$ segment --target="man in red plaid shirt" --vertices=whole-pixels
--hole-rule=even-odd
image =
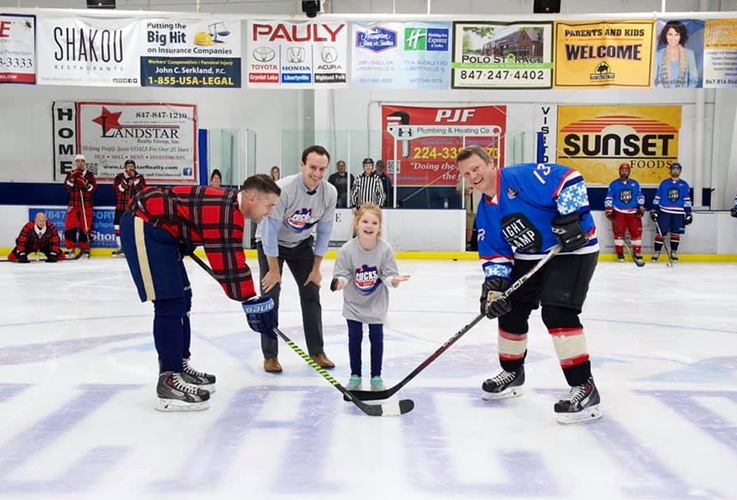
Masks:
[[[192,294],[183,261],[184,256],[192,253],[197,246],[203,246],[214,275],[228,297],[243,303],[250,327],[259,333],[275,337],[276,315],[272,298],[256,296],[251,271],[245,260],[243,248],[244,220],[248,218],[257,223],[270,213],[282,191],[267,175],[259,174],[248,178],[240,188],[227,189],[196,186],[181,186],[170,188],[146,187],[135,196],[129,208],[121,218],[121,243],[128,265],[142,301],[152,300],[154,307],[153,335],[160,368],[157,389],[159,400],[158,410],[165,411],[203,410],[208,408],[210,394],[215,388],[216,376],[195,370],[189,362],[191,334],[189,316]]]
[[[78,153],[75,157],[75,168],[66,175],[64,185],[69,193],[68,205],[65,223],[65,245],[72,253],[77,246],[89,258],[93,216],[93,198],[97,188],[97,184],[94,174],[86,168],[85,157]]]
[[[65,259],[64,255],[60,250],[60,239],[57,228],[48,220],[44,212],[38,212],[33,221],[26,223],[23,227],[16,241],[16,245],[8,256],[8,260],[23,263],[29,263],[28,253],[39,252],[46,254],[47,262],[56,262],[60,259]]]
[[[114,232],[117,244],[117,248],[113,252],[113,256],[122,255],[122,250],[120,236],[120,220],[122,215],[127,209],[134,196],[146,186],[145,178],[135,170],[136,165],[134,160],[129,159],[124,162],[124,171],[118,174],[114,179],[113,186],[116,196],[116,204],[114,220]]]

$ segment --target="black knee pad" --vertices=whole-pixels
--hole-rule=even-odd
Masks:
[[[534,304],[526,302],[519,302],[513,301],[513,306],[512,311],[498,318],[499,326],[500,328],[509,333],[516,334],[523,334],[528,332],[529,328],[528,323],[528,319],[532,310],[536,308]]]
[[[543,305],[542,310],[542,320],[548,329],[561,328],[581,328],[582,326],[579,320],[580,311],[576,309],[557,306]]]

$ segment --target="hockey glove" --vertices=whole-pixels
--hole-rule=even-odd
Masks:
[[[481,311],[488,319],[493,319],[506,314],[511,311],[512,306],[508,299],[503,298],[503,292],[510,287],[510,281],[500,277],[487,278],[482,285],[482,293],[480,299]]]
[[[731,216],[737,218],[737,206],[736,206],[732,208],[730,212]]]
[[[249,326],[254,331],[267,336],[275,340],[277,337],[273,330],[277,325],[277,314],[274,308],[274,301],[269,295],[258,297],[254,297],[242,303],[242,306],[247,318]]]
[[[17,262],[22,263],[29,263],[29,259],[27,254],[25,253],[27,252],[17,252]]]
[[[684,218],[685,224],[686,225],[690,225],[693,221],[693,216],[691,213],[687,213]]]
[[[580,225],[580,215],[577,211],[570,214],[556,217],[552,222],[552,230],[561,245],[562,252],[570,252],[578,249],[584,246],[588,243],[588,236]]]
[[[605,215],[607,218],[608,219],[612,220],[614,216],[613,211],[614,210],[608,209],[605,211]]]
[[[659,215],[659,211],[656,209],[654,209],[650,211],[650,215],[651,219],[655,222],[657,222]]]

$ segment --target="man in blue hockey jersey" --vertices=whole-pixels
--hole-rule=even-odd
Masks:
[[[665,236],[670,232],[670,249],[669,258],[674,262],[678,262],[678,251],[681,235],[685,234],[685,226],[690,224],[693,220],[690,187],[687,182],[680,178],[682,167],[680,163],[673,163],[670,167],[670,177],[661,182],[656,192],[650,214],[652,219],[658,226],[658,231],[654,240],[654,251],[651,261],[656,262],[664,245]]]
[[[597,263],[599,249],[595,224],[591,214],[583,177],[574,169],[559,164],[523,164],[500,169],[495,166],[487,151],[479,146],[470,146],[463,149],[457,157],[457,165],[467,185],[484,195],[479,203],[477,217],[479,255],[485,275],[481,297],[481,311],[489,318],[498,318],[498,349],[502,372],[482,383],[483,399],[490,400],[521,396],[525,378],[524,363],[527,352],[528,319],[532,310],[542,305],[542,319],[550,334],[567,383],[571,388],[569,394],[553,406],[559,423],[572,423],[600,418],[599,394],[593,380],[583,327],[578,319]],[[562,245],[561,252],[507,299],[502,298],[503,292],[516,280],[526,273],[556,244]]]

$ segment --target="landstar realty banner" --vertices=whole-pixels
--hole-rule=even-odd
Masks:
[[[653,21],[637,21],[567,22],[556,22],[555,61],[555,87],[630,87],[649,88],[652,81],[652,46],[654,25]]]
[[[35,32],[36,20],[35,16],[29,15],[0,14],[0,83],[19,83],[32,84],[36,82],[35,61],[36,57],[35,50]]]
[[[256,88],[325,88],[346,85],[348,66],[348,25],[344,22],[296,22],[274,21],[248,21],[248,57],[247,70],[248,86]]]
[[[423,23],[419,22],[405,23],[396,22],[380,23],[367,23],[353,22],[352,27],[352,85],[358,87],[368,87],[376,89],[449,89],[450,47],[450,23]]]
[[[141,30],[143,53],[140,61],[142,86],[171,87],[234,88],[241,87],[241,37],[240,22],[227,21],[215,18],[193,19],[144,19]]]
[[[397,171],[397,186],[456,186],[459,176],[454,160],[464,146],[478,145],[487,149],[492,158],[500,165],[504,165],[504,139],[506,131],[506,106],[442,107],[416,107],[385,105],[381,107],[382,119],[382,157],[386,162],[390,175]]]
[[[136,19],[112,18],[58,17],[38,17],[38,28],[37,32],[38,84],[97,86],[113,87],[118,86],[139,86],[140,21]]]
[[[679,131],[681,124],[681,106],[558,106],[557,162],[578,169],[590,185],[607,185],[618,176],[618,166],[625,161],[632,165],[631,176],[641,184],[656,185],[669,175],[669,165],[678,161]]]
[[[499,88],[550,88],[552,84],[552,23],[517,23],[455,22],[453,26],[454,36],[452,72],[452,87],[488,89]]]
[[[55,102],[52,109],[52,116],[54,127],[54,172],[56,180],[61,180],[74,166],[73,156],[78,152],[85,155],[87,165],[97,176],[98,181],[112,181],[116,175],[122,171],[125,160],[130,158],[136,162],[136,169],[145,176],[149,183],[197,183],[197,133],[196,106],[191,104],[161,103],[70,102]]]

